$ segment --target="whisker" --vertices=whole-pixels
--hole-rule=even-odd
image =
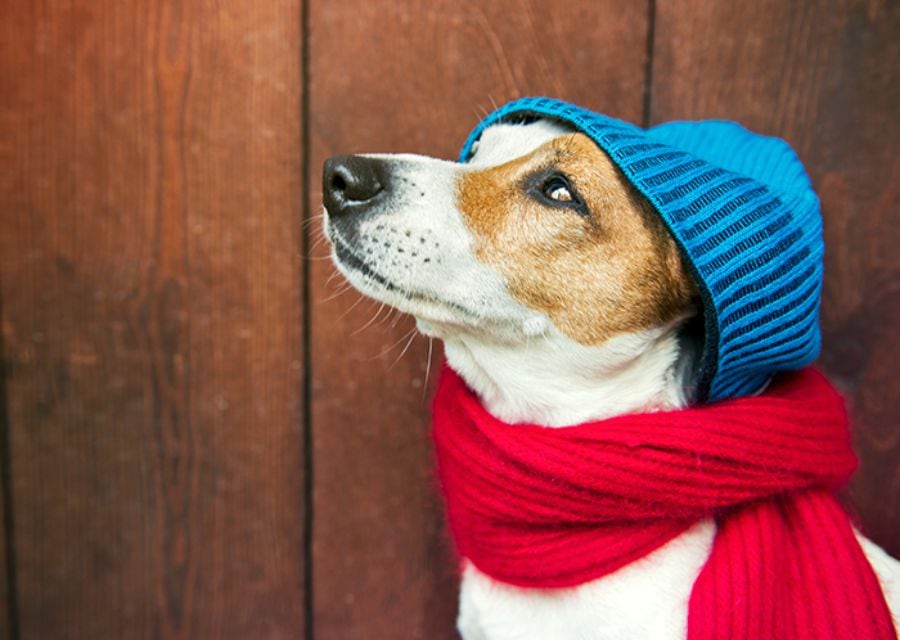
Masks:
[[[425,375],[423,385],[423,392],[422,397],[426,398],[429,385],[430,374],[432,362],[433,350],[433,344],[434,340],[430,335],[428,338],[428,349]]]
[[[321,221],[325,218],[325,213],[315,215],[311,216],[302,222],[302,226],[304,229],[308,229],[315,223]]]
[[[386,306],[386,303],[382,302],[379,306],[372,318],[361,327],[357,329],[350,334],[351,336],[355,336],[369,327],[381,314],[381,313]]]
[[[388,310],[386,314],[380,320],[373,325],[373,329],[374,328],[382,327],[398,310],[392,306],[386,305]]]
[[[330,275],[326,281],[326,285],[330,284],[336,277],[344,275],[335,267],[333,270],[332,274]]]
[[[394,329],[402,318],[404,314],[397,313],[395,317],[390,326],[391,329]]]
[[[361,303],[365,300],[370,300],[362,295],[360,295],[356,301],[339,316],[338,320],[342,320],[344,318],[350,313]]]
[[[346,283],[339,288],[336,292],[321,300],[320,303],[324,303],[329,302],[339,297],[354,288],[352,286],[350,283]]]
[[[328,238],[324,234],[320,234],[315,240],[309,249],[309,253],[313,253],[317,249],[327,242]]]
[[[390,370],[399,363],[399,362],[407,352],[416,338],[416,330],[414,327],[409,338],[409,339],[400,354],[388,368]]]
[[[405,340],[415,333],[415,328],[414,328],[404,334],[401,338],[389,346],[382,350],[382,351],[372,358],[372,360],[379,359],[386,355]]]

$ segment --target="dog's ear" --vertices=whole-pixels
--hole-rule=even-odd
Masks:
[[[665,303],[671,317],[676,317],[689,312],[693,308],[702,309],[699,288],[684,259],[674,238],[650,202],[641,194],[620,173],[620,177],[635,202],[639,203],[645,225],[654,235],[659,253],[662,257],[660,267],[664,279],[668,284],[668,295]]]
[[[684,260],[673,238],[668,239],[666,251],[666,266],[671,276],[672,280],[679,288],[680,298],[686,301],[699,299],[700,295],[697,285],[685,264]]]

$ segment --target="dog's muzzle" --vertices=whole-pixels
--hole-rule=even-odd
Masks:
[[[330,215],[335,217],[364,211],[372,204],[386,194],[389,184],[389,169],[386,160],[352,155],[338,155],[325,160],[323,174],[323,198],[324,204]]]

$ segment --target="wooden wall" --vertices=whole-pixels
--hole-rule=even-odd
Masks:
[[[884,0],[731,3],[713,0],[431,1],[230,0],[72,0],[54,3],[7,0],[0,5],[0,303],[2,375],[0,379],[0,638],[54,638],[453,638],[456,575],[433,484],[427,430],[429,348],[407,318],[382,314],[335,279],[318,231],[320,162],[337,152],[408,151],[453,158],[466,133],[491,106],[522,95],[550,94],[645,125],[674,118],[726,117],[789,140],[804,159],[823,201],[827,241],[823,366],[850,398],[862,466],[848,493],[869,535],[900,556],[900,382],[892,366],[900,345],[900,263],[898,242],[900,5]]]

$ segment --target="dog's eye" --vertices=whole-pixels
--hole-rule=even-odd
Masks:
[[[566,202],[573,202],[574,198],[568,182],[561,176],[553,176],[546,181],[542,187],[542,192],[544,196],[552,200],[563,203]]]
[[[590,214],[585,202],[574,185],[570,181],[567,176],[554,169],[550,168],[527,176],[522,183],[523,190],[533,199],[546,206],[569,210],[581,216],[589,218]]]
[[[588,216],[589,212],[583,200],[576,189],[563,174],[555,172],[538,177],[530,189],[531,195],[547,205],[569,209],[583,216]]]

